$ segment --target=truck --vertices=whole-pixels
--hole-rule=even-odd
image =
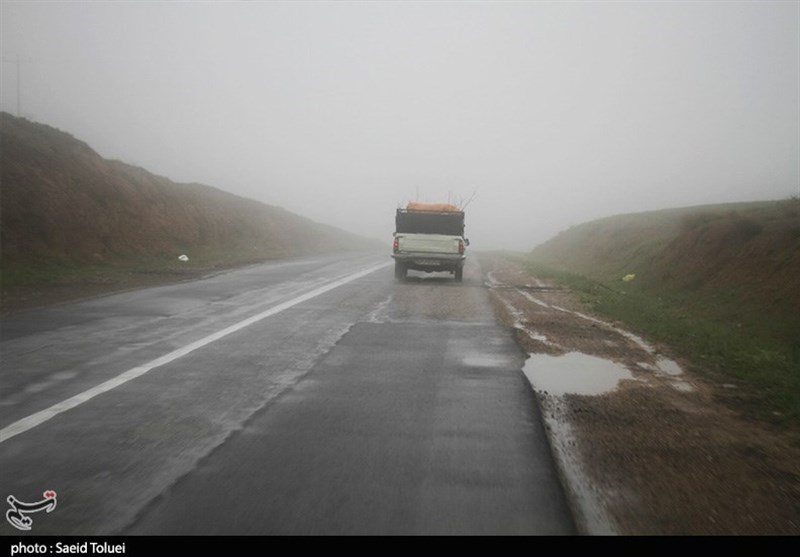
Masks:
[[[466,258],[465,250],[470,241],[464,236],[465,216],[463,209],[450,204],[435,204],[411,202],[404,208],[397,208],[396,212],[392,257],[395,262],[395,280],[402,281],[406,278],[408,269],[429,272],[448,272],[453,274],[456,282],[461,282],[463,278],[463,269]]]

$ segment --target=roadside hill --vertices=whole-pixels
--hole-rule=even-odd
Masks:
[[[534,249],[528,262],[558,281],[568,284],[593,310],[660,344],[692,364],[688,368],[709,378],[717,385],[712,395],[747,417],[796,428],[800,421],[800,213],[800,199],[794,198],[788,200],[693,207],[610,217],[573,227]]]
[[[201,261],[207,265],[243,263],[283,257],[377,247],[377,243],[329,226],[323,225],[279,208],[233,195],[206,185],[177,183],[125,163],[104,159],[83,142],[60,130],[2,113],[2,158],[0,162],[0,257],[4,290],[20,286],[62,281],[66,273],[74,277],[85,266],[99,267],[155,268],[161,265],[180,265],[177,256],[188,253],[192,264]]]
[[[800,198],[777,201],[702,206],[609,217],[570,228],[533,250],[533,258],[548,265],[591,278],[614,290],[653,294],[710,317],[735,323],[749,316],[784,340],[795,344],[800,317]],[[621,278],[635,273],[635,279],[624,283]]]

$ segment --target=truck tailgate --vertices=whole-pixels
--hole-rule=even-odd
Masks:
[[[400,252],[409,252],[447,254],[459,254],[459,242],[460,238],[456,236],[425,234],[398,234]]]

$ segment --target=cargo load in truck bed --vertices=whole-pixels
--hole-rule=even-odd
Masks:
[[[412,212],[441,212],[464,213],[461,209],[455,205],[442,203],[429,203],[409,202],[407,206],[406,210]]]
[[[426,204],[413,202],[408,204],[407,209],[397,209],[396,216],[396,233],[415,233],[453,235],[464,236],[464,212],[456,206],[448,204]]]

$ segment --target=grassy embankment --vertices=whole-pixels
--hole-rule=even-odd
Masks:
[[[249,249],[240,246],[231,248],[199,247],[184,251],[192,256],[185,263],[173,255],[130,255],[103,260],[69,260],[41,258],[22,262],[0,268],[0,289],[7,294],[22,288],[43,288],[53,286],[65,286],[83,284],[100,284],[123,283],[134,277],[191,277],[221,269],[288,257],[295,254],[253,248]]]
[[[783,201],[700,207],[612,217],[574,227],[540,246],[527,256],[516,256],[533,274],[560,282],[576,292],[597,312],[619,322],[653,340],[667,345],[692,363],[694,370],[719,383],[734,383],[738,388],[719,389],[725,402],[746,415],[780,425],[800,426],[800,224],[800,200],[795,198]],[[636,279],[624,283],[622,276],[636,274]]]
[[[59,129],[1,113],[2,145],[0,152],[0,287],[2,310],[27,307],[52,295],[54,286],[62,291],[56,298],[63,300],[93,295],[95,285],[102,292],[176,280],[225,267],[287,257],[376,248],[377,242],[313,221],[284,210],[200,184],[179,184],[135,166],[103,158],[86,144]],[[189,257],[188,263],[177,260],[182,253]]]

